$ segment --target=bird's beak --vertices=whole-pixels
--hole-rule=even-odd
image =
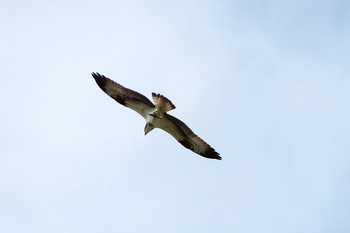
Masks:
[[[147,134],[148,133],[153,129],[153,126],[152,125],[147,123],[144,130],[146,136]]]

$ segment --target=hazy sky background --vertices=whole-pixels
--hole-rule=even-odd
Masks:
[[[350,232],[350,3],[345,0],[306,0],[168,1],[14,1],[2,2],[0,10],[1,41],[0,46],[1,77],[0,94],[1,111],[0,152],[0,232],[13,233],[86,233],[109,232],[148,233],[162,232],[173,233],[204,233],[223,232],[254,233]],[[145,122],[138,114],[118,104],[101,91],[91,76],[90,72],[98,72],[150,98],[152,92],[158,92],[170,98],[177,108],[170,113],[182,120],[221,154],[223,161],[205,159],[184,148],[168,134],[156,129],[145,137],[143,131]]]

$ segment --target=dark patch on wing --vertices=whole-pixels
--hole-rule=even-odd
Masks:
[[[186,148],[191,150],[192,149],[191,146],[192,148],[191,142],[190,144],[188,140],[179,140],[180,145],[181,144]]]

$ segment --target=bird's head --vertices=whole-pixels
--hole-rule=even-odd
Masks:
[[[148,132],[149,133],[153,128],[154,130],[154,126],[152,124],[148,123],[146,123],[144,130],[146,136]]]

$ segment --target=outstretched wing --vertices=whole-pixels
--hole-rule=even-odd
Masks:
[[[91,73],[100,88],[108,95],[119,103],[138,112],[139,114],[145,118],[150,111],[156,106],[152,103],[149,99],[143,95],[137,92],[130,89],[126,88],[110,79],[98,73]]]
[[[175,117],[168,114],[166,114],[166,118],[164,118],[164,123],[159,127],[170,134],[179,142],[185,147],[202,156],[208,158],[221,160],[219,153],[202,139],[198,136],[184,123]]]

